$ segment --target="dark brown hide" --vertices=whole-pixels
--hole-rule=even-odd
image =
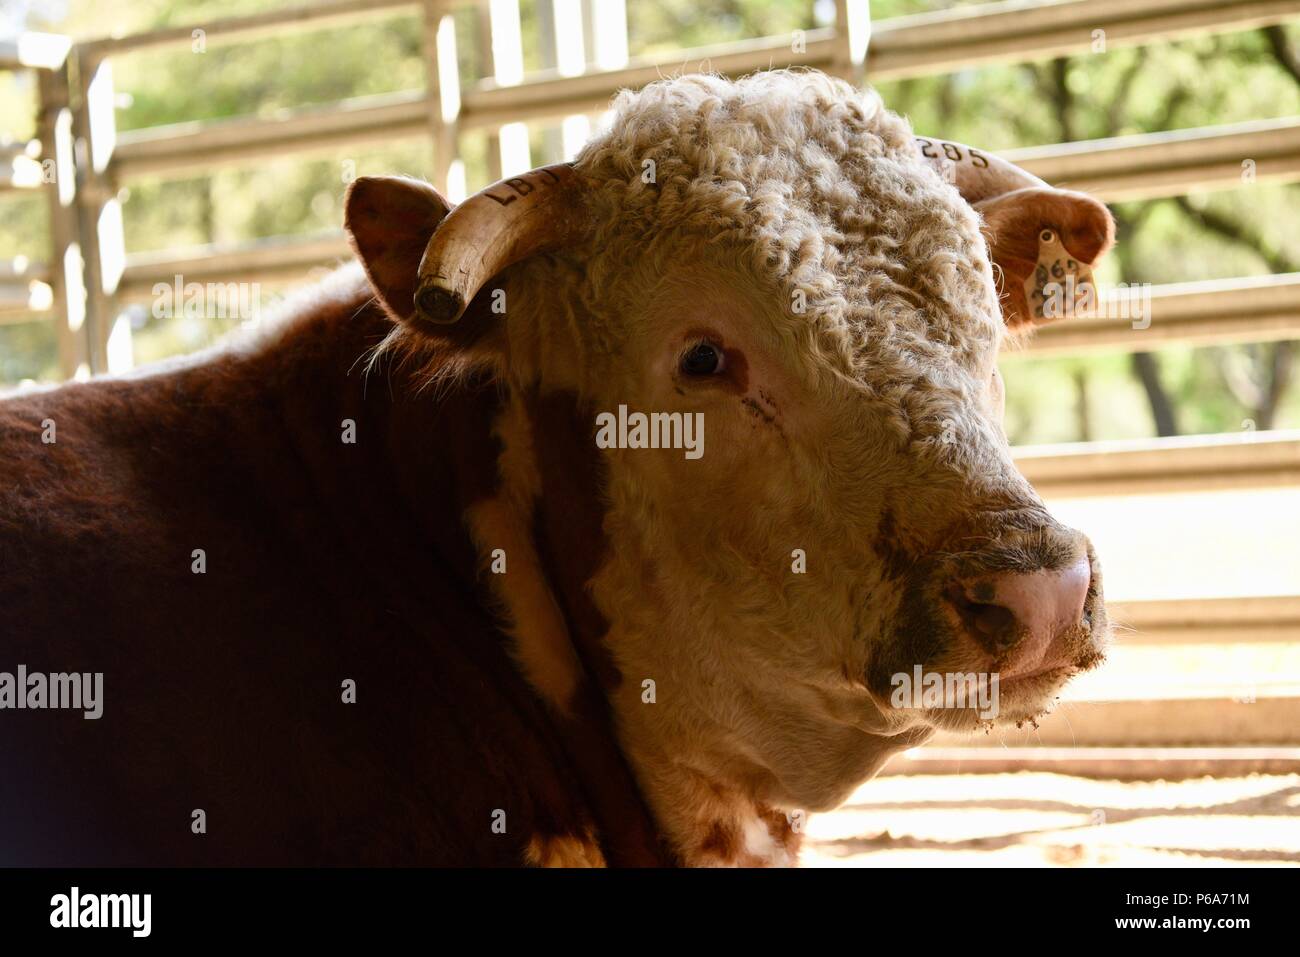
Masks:
[[[663,852],[601,708],[582,708],[573,722],[556,718],[518,673],[496,624],[462,518],[466,506],[495,489],[497,449],[489,427],[502,399],[496,384],[474,379],[452,388],[420,391],[412,373],[384,367],[366,379],[359,358],[390,331],[390,322],[358,281],[354,298],[315,307],[260,351],[223,353],[192,367],[134,380],[101,380],[0,402],[0,671],[104,672],[104,717],[86,721],[78,711],[4,711],[0,720],[0,865],[521,864],[532,838],[582,834],[592,823],[609,864],[658,864]],[[191,833],[193,810],[206,811],[207,834]],[[41,444],[44,419],[56,422],[57,443]],[[357,703],[342,703],[344,679],[356,681]],[[344,419],[356,422],[356,444],[341,442]],[[192,573],[193,549],[206,553],[206,574]],[[505,834],[492,830],[496,810],[505,811]],[[624,824],[615,841],[601,830]]]

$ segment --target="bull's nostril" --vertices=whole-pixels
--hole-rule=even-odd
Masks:
[[[965,627],[972,637],[988,650],[995,653],[1011,646],[1016,640],[1017,623],[1014,611],[1004,606],[984,599],[992,597],[991,588],[976,586],[968,589],[957,589],[948,596]]]
[[[1045,568],[1030,572],[998,571],[950,583],[944,595],[959,619],[961,629],[969,640],[994,657],[999,668],[1010,674],[1018,673],[1053,662],[1066,652],[1065,636],[1079,630],[1090,631],[1093,608],[1090,600],[1091,572],[1087,560],[1080,560],[1064,568]]]
[[[972,607],[972,617],[975,627],[980,633],[989,638],[995,640],[1005,636],[1013,629],[1016,619],[1010,610],[1000,605],[979,603]]]

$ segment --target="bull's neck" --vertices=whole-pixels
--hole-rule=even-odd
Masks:
[[[502,443],[500,496],[473,509],[470,521],[481,555],[500,547],[508,557],[504,574],[492,576],[510,616],[517,660],[540,695],[559,713],[613,724],[623,757],[629,762],[660,837],[678,863],[692,865],[778,865],[792,863],[797,853],[799,822],[752,799],[742,783],[706,772],[675,746],[689,744],[688,738],[656,736],[642,721],[649,709],[665,707],[647,700],[646,675],[627,673],[611,652],[611,636],[621,623],[609,621],[593,597],[592,581],[606,568],[611,552],[606,534],[607,488],[602,455],[595,443],[595,413],[572,393],[516,385],[495,430]]]
[[[372,303],[367,289],[359,283],[333,292],[272,331],[261,344],[240,358],[235,378],[251,382],[257,403],[273,410],[283,434],[283,458],[301,473],[301,505],[325,511],[358,561],[358,567],[389,594],[420,593],[432,576],[448,582],[468,607],[487,593],[477,580],[476,557],[459,517],[465,509],[495,493],[497,448],[490,433],[501,404],[496,388],[481,378],[469,378],[443,395],[426,388],[418,370],[392,356],[368,372],[366,358],[391,328],[391,321]],[[233,428],[231,444],[239,442],[240,429]]]
[[[365,371],[369,352],[393,327],[359,287],[355,294],[317,305],[240,360],[240,377],[256,395],[229,405],[272,404],[283,428],[283,443],[301,471],[303,505],[327,511],[363,572],[384,594],[374,596],[401,614],[405,597],[427,591],[432,580],[448,583],[466,611],[499,628],[503,663],[519,668],[548,708],[574,774],[573,788],[585,797],[592,846],[577,847],[584,835],[535,849],[536,863],[568,864],[577,860],[648,866],[670,862],[615,737],[604,688],[612,679],[612,663],[600,650],[604,624],[583,586],[600,557],[600,518],[587,507],[599,499],[598,476],[582,466],[589,461],[579,433],[563,425],[574,418],[567,402],[512,390],[489,374],[459,374],[430,385],[428,369],[395,352]]]

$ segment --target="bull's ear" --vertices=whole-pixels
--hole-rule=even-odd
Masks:
[[[998,282],[1006,321],[1013,328],[1024,328],[1073,313],[1075,304],[1095,296],[1092,270],[1114,243],[1114,222],[1107,208],[1100,201],[1081,193],[1044,186],[1034,186],[1014,190],[973,204],[983,217],[992,260],[999,270]]]
[[[391,316],[400,321],[410,320],[415,312],[414,300],[421,258],[434,231],[451,209],[451,205],[430,185],[416,180],[398,177],[358,177],[350,186],[346,195],[344,225],[352,246],[363,266],[379,301]]]

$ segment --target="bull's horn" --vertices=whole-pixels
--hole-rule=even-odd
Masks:
[[[1017,166],[1000,158],[962,144],[929,137],[916,137],[916,145],[921,155],[947,180],[954,183],[961,194],[971,205],[1024,187],[1047,187],[1046,183]]]
[[[434,323],[449,324],[457,321],[480,289],[499,271],[531,255],[575,243],[588,233],[589,221],[585,211],[583,178],[569,162],[539,168],[500,181],[470,197],[450,212],[430,238],[420,263],[414,304],[417,316]]]

